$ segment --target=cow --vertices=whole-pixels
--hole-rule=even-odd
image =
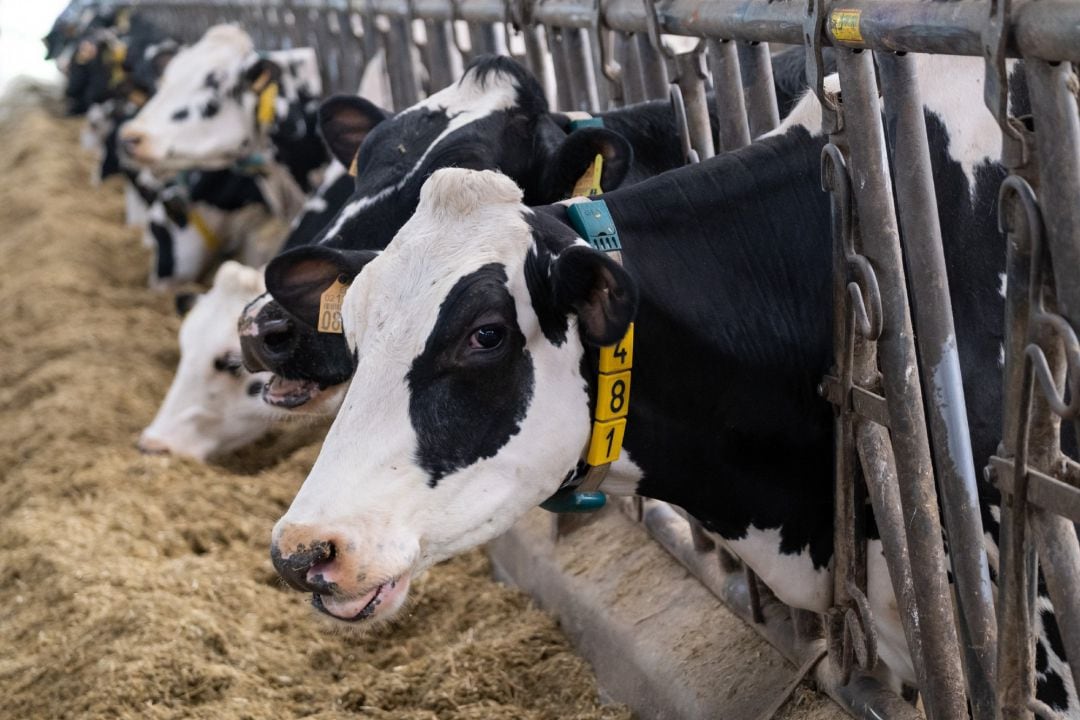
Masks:
[[[156,93],[120,131],[122,152],[139,166],[163,175],[194,169],[240,169],[255,173],[265,185],[269,176],[281,184],[290,177],[299,191],[284,192],[275,202],[275,214],[287,220],[294,215],[303,196],[312,189],[314,174],[328,162],[326,152],[318,137],[313,116],[322,90],[315,54],[311,47],[262,53],[256,52],[250,37],[236,25],[219,25],[209,28],[198,42],[179,51],[166,68]]]
[[[205,461],[257,440],[274,426],[284,412],[273,407],[257,408],[252,403],[266,405],[259,397],[270,376],[266,373],[251,373],[235,364],[239,354],[239,338],[235,321],[240,309],[264,291],[261,270],[242,267],[228,260],[219,269],[209,290],[201,296],[177,295],[177,308],[185,317],[180,334],[181,360],[168,393],[152,424],[144,430],[137,446],[149,453],[169,453]],[[286,244],[304,244],[329,222],[351,194],[353,183],[345,168],[335,161],[328,168],[321,186],[309,197],[301,214],[294,219]],[[201,244],[201,239],[170,238],[179,249],[191,242]]]
[[[346,165],[356,158],[358,173],[355,195],[338,218],[311,246],[280,255],[268,267],[267,283],[271,297],[264,297],[247,309],[241,321],[245,361],[251,369],[274,371],[276,380],[267,386],[266,401],[290,409],[318,400],[322,393],[347,381],[353,368],[340,336],[317,332],[314,325],[283,310],[279,302],[304,291],[303,269],[308,257],[318,257],[323,247],[369,250],[383,248],[415,207],[422,181],[440,167],[498,168],[522,185],[528,204],[539,204],[567,197],[598,154],[604,157],[601,185],[605,190],[634,183],[684,164],[672,110],[666,102],[649,102],[600,114],[605,127],[574,128],[568,115],[550,112],[538,82],[518,64],[507,58],[483,57],[471,63],[459,82],[391,118],[369,103],[357,98],[334,97],[321,108],[322,131],[336,156]],[[342,274],[351,278],[351,269],[342,267]]]
[[[318,458],[289,509],[272,530],[271,559],[279,574],[295,589],[310,593],[315,611],[342,627],[387,621],[404,605],[411,580],[433,564],[493,538],[579,475],[598,396],[598,347],[620,344],[633,321],[632,390],[608,396],[629,403],[622,457],[612,466],[604,491],[655,498],[681,506],[717,535],[788,605],[821,613],[831,605],[833,412],[816,387],[832,365],[832,247],[829,199],[820,189],[821,152],[826,141],[817,100],[809,95],[775,133],[748,147],[603,195],[622,243],[622,264],[587,245],[573,228],[564,203],[529,209],[516,182],[494,171],[439,169],[426,181],[415,213],[381,254],[324,249],[305,260],[306,290],[285,307],[303,315],[346,268],[355,275],[341,306],[344,338],[355,372]],[[919,56],[925,109],[976,464],[984,468],[1000,436],[1003,297],[998,293],[1006,248],[993,211],[1002,177],[1000,129],[982,106],[982,64],[975,59]],[[878,539],[869,541],[869,597],[878,631],[878,655],[901,680],[916,683]],[[1052,707],[1075,717],[1080,709],[1051,613],[1040,603],[1037,696]],[[996,538],[995,489],[981,480],[985,529]]]
[[[217,270],[211,290],[199,296],[179,295],[177,309],[185,315],[180,331],[180,363],[168,392],[152,423],[142,432],[137,444],[144,453],[169,452],[194,458],[202,461],[252,442],[265,433],[277,411],[260,400],[261,389],[269,377],[264,373],[250,373],[242,367],[238,338],[234,328],[218,322],[221,316],[234,316],[263,289],[262,272],[228,260]],[[214,402],[203,402],[210,397]]]
[[[192,172],[186,179],[188,184],[175,183],[162,190],[150,203],[143,243],[153,250],[149,287],[159,290],[173,288],[202,279],[221,259],[232,258],[248,266],[263,266],[280,249],[284,236],[270,212],[269,204],[260,187],[251,176],[228,170]]]

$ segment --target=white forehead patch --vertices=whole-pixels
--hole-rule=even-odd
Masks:
[[[451,119],[444,131],[426,149],[414,165],[398,182],[375,193],[353,201],[346,205],[329,228],[322,235],[327,238],[335,236],[348,221],[366,208],[402,189],[411,178],[416,174],[432,151],[445,138],[456,130],[496,112],[513,107],[517,99],[517,84],[513,77],[502,72],[492,71],[486,75],[482,84],[476,76],[475,71],[470,71],[461,80],[403,111],[401,115],[422,109],[444,111]]]
[[[522,192],[512,180],[496,172],[447,168],[436,171],[424,184],[416,212],[397,234],[386,250],[366,266],[346,295],[342,311],[347,341],[353,349],[365,341],[361,337],[368,329],[392,331],[384,341],[411,345],[413,355],[422,345],[428,332],[416,332],[422,328],[429,329],[445,296],[461,276],[490,263],[502,263],[511,276],[523,261],[531,242],[531,230],[523,218]]]

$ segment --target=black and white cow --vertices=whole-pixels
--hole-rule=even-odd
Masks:
[[[590,433],[597,386],[597,347],[616,342],[635,322],[634,356],[625,445],[604,490],[658,498],[685,508],[718,535],[789,605],[823,613],[831,603],[832,514],[832,410],[815,388],[832,363],[831,231],[828,197],[820,191],[821,108],[808,96],[778,132],[746,148],[604,195],[623,243],[623,266],[586,245],[569,224],[565,205],[529,209],[518,186],[504,175],[461,169],[439,169],[424,185],[416,212],[383,253],[359,255],[324,248],[306,260],[305,275],[316,289],[343,267],[363,267],[343,299],[344,338],[356,371],[319,457],[289,510],[274,528],[271,553],[276,569],[293,587],[313,594],[313,606],[341,623],[386,620],[403,606],[411,579],[432,564],[497,536],[576,474]],[[976,463],[984,467],[999,435],[1004,243],[995,225],[1001,133],[982,105],[982,65],[975,59],[926,56],[917,59],[925,105]],[[878,540],[870,543],[869,589],[881,659],[906,682],[916,682]],[[1076,697],[1050,611],[1042,607],[1037,664],[1039,698],[1075,717]],[[983,521],[994,538],[998,528],[987,506]]]
[[[239,364],[241,344],[235,320],[241,309],[265,291],[261,270],[226,261],[218,271],[209,290],[197,296],[181,295],[177,296],[177,309],[184,317],[179,339],[180,361],[169,390],[153,421],[142,433],[137,445],[143,452],[181,455],[205,461],[257,440],[272,428],[283,412],[261,401],[262,388],[271,379],[268,373],[252,373]],[[295,245],[308,243],[336,214],[351,195],[354,182],[339,163],[334,162],[328,168],[322,184],[308,199],[302,212],[293,221],[286,244]],[[169,238],[170,246],[178,248],[202,244],[202,237],[181,236]]]
[[[175,183],[162,190],[149,206],[143,242],[153,251],[149,285],[154,289],[172,288],[202,279],[221,260],[233,258],[247,266],[260,267],[278,252],[284,239],[282,229],[278,231],[267,200],[253,177],[230,170],[192,172],[183,183]],[[272,237],[264,237],[268,228]]]
[[[133,119],[119,130],[123,152],[136,164],[163,175],[192,169],[244,168],[265,176],[283,166],[302,192],[289,202],[281,202],[279,216],[291,219],[304,195],[312,189],[312,173],[327,164],[326,151],[317,135],[314,118],[321,87],[316,56],[311,47],[257,54],[250,37],[236,25],[220,25],[210,28],[197,43],[180,51],[166,68],[156,93]]]
[[[540,84],[525,70],[508,58],[487,57],[473,62],[459,82],[389,119],[369,103],[357,98],[334,98],[321,109],[323,133],[338,158],[347,163],[355,156],[359,172],[354,196],[334,223],[309,247],[284,254],[268,265],[267,286],[274,300],[263,298],[246,311],[241,321],[245,362],[253,369],[275,372],[264,399],[285,408],[304,406],[326,390],[348,381],[353,364],[340,335],[317,333],[314,322],[318,305],[305,272],[308,258],[320,258],[324,247],[361,251],[383,248],[414,210],[423,181],[439,167],[497,168],[518,182],[529,205],[566,198],[598,153],[604,156],[602,187],[610,189],[639,181],[684,164],[672,110],[666,102],[650,102],[601,114],[605,127],[572,129],[568,115],[549,112]],[[351,279],[357,268],[345,262],[338,273]],[[801,68],[790,71],[802,77]]]

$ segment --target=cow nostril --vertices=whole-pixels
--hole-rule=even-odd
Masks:
[[[333,542],[315,539],[309,546],[299,545],[296,552],[283,556],[277,544],[271,546],[271,556],[272,562],[279,575],[293,588],[305,592],[317,592],[326,590],[326,583],[320,578],[320,573],[311,572],[316,569],[322,570],[329,566],[336,556],[336,549]]]

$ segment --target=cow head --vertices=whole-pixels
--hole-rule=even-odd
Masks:
[[[191,173],[188,177],[190,186],[172,182],[155,196],[149,205],[143,243],[153,250],[149,287],[161,290],[200,280],[221,257],[227,257],[270,216],[267,203],[253,177],[226,170]],[[259,261],[245,263],[251,265],[265,262],[265,256]]]
[[[259,153],[268,152],[268,139],[283,123],[295,121],[295,109],[320,93],[316,58],[310,47],[261,55],[255,52],[250,36],[232,24],[211,27],[196,44],[180,50],[165,68],[156,93],[119,134],[123,149],[134,162],[163,173],[196,167],[223,168]]]
[[[258,397],[269,375],[248,373],[242,366],[235,324],[232,320],[249,301],[264,290],[260,271],[230,261],[223,264],[217,273],[210,291],[197,297],[189,310],[183,296],[178,301],[178,310],[187,311],[180,332],[180,362],[172,384],[154,420],[143,432],[138,442],[139,449],[151,453],[168,452],[204,460],[211,456],[230,451],[255,440],[269,429],[275,412]]]
[[[586,246],[572,231],[552,217],[521,206],[522,194],[513,181],[494,172],[447,169],[436,172],[426,183],[416,212],[384,253],[368,263],[347,292],[342,310],[345,340],[357,366],[342,405],[316,463],[285,516],[274,527],[271,556],[278,571],[293,587],[314,593],[314,607],[340,620],[388,619],[403,602],[410,578],[434,563],[493,538],[552,493],[576,466],[590,433],[590,395],[582,367],[587,346],[613,343],[624,334],[637,308],[637,287],[618,263]]]
[[[324,137],[336,157],[346,166],[355,161],[357,177],[355,194],[316,242],[324,245],[361,250],[382,249],[414,211],[423,182],[440,168],[498,169],[518,183],[528,204],[541,204],[566,197],[597,155],[604,155],[602,186],[611,190],[623,182],[632,160],[631,146],[621,135],[603,128],[581,128],[569,132],[564,117],[549,113],[540,85],[526,70],[509,59],[486,57],[473,62],[458,82],[391,118],[360,98],[334,97],[324,104],[319,114]],[[348,264],[313,276],[312,260],[319,251],[306,247],[279,255],[268,267],[267,286],[274,301],[263,301],[249,308],[242,317],[244,358],[252,369],[269,370],[291,382],[290,405],[302,404],[302,390],[324,389],[345,381],[353,364],[341,335],[320,334],[312,323],[311,300],[338,278],[348,282],[362,265]]]

